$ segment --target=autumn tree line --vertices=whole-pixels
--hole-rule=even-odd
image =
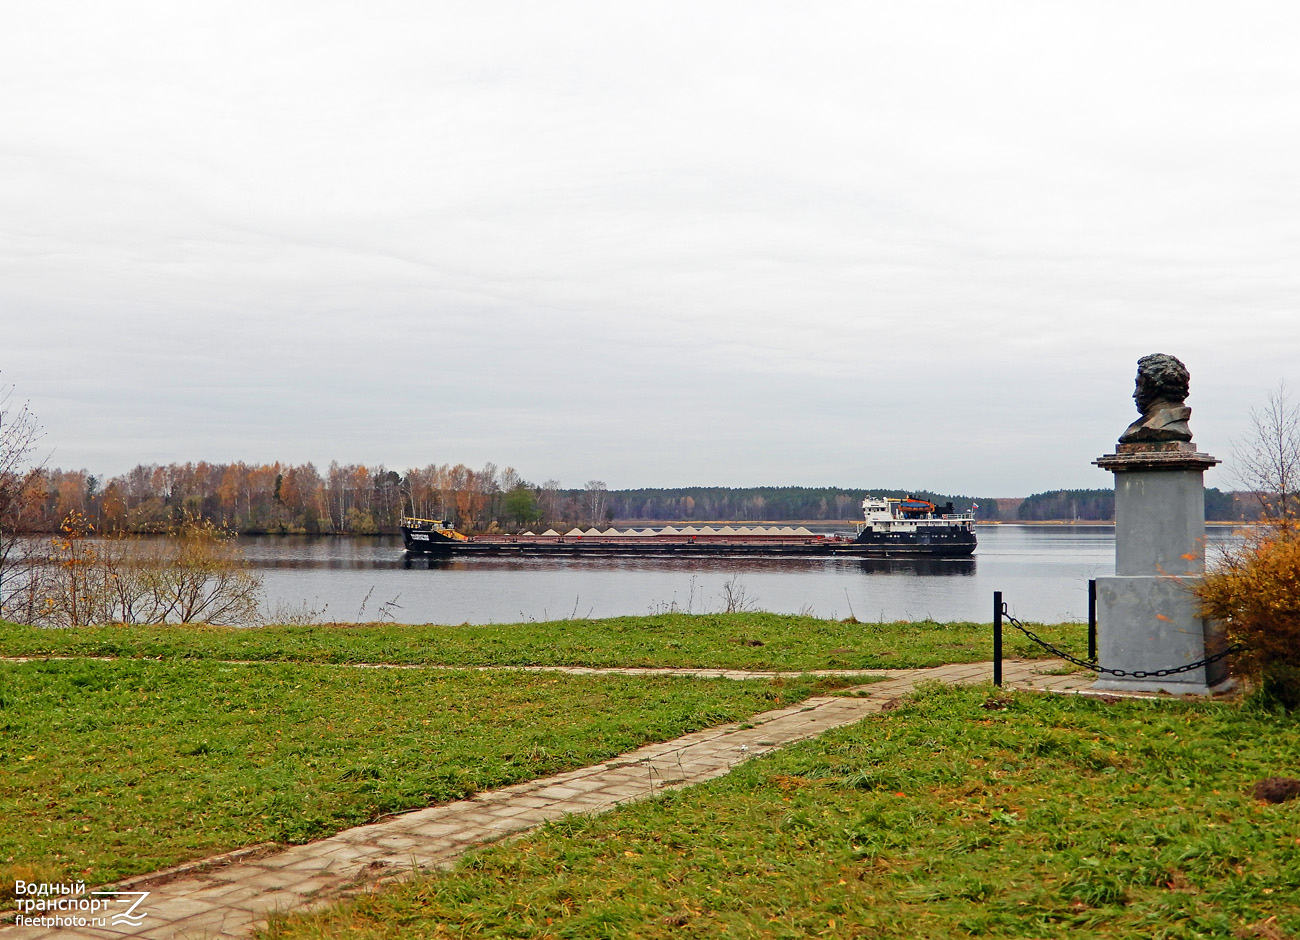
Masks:
[[[341,465],[334,461],[322,473],[315,465],[216,463],[203,462],[139,465],[121,476],[106,478],[81,470],[41,470],[32,488],[25,528],[33,532],[54,531],[71,512],[82,513],[100,532],[166,533],[182,518],[207,521],[231,531],[252,534],[373,534],[396,531],[402,514],[453,517],[476,529],[501,510],[502,482],[519,483],[510,470],[500,473],[491,465],[477,471],[462,465],[435,466],[398,473],[383,466]]]
[[[490,464],[476,470],[463,464],[433,464],[399,473],[384,466],[331,463],[323,472],[314,465],[196,462],[142,465],[111,479],[82,470],[39,469],[28,487],[21,525],[26,532],[56,532],[69,514],[81,513],[99,533],[165,533],[184,520],[200,520],[244,534],[372,535],[396,532],[403,515],[451,520],[465,531],[482,532],[505,526],[602,522],[608,518],[604,484],[594,480],[581,490],[563,490],[556,480],[537,485],[524,481],[513,468]]]
[[[942,504],[952,501],[959,512],[974,509],[977,518],[986,521],[1110,521],[1115,514],[1112,489],[1057,490],[1012,500],[913,491],[824,487],[690,487],[611,490],[595,479],[580,488],[566,488],[554,479],[538,484],[524,480],[513,467],[432,464],[399,472],[383,466],[331,463],[323,472],[314,465],[197,462],[137,466],[121,476],[101,477],[84,470],[41,469],[37,474],[21,526],[28,532],[55,532],[71,513],[81,514],[101,533],[150,533],[171,531],[181,520],[199,520],[244,534],[299,534],[370,535],[396,532],[403,515],[449,520],[466,532],[607,525],[614,521],[720,520],[749,521],[826,521],[856,519],[863,496],[918,496]],[[1206,491],[1207,519],[1229,521],[1254,519],[1253,504],[1241,494]]]

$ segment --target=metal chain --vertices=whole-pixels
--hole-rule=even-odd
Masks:
[[[1036,635],[1015,618],[1009,614],[1008,605],[1004,602],[1002,606],[1002,614],[1004,619],[1038,645],[1073,664],[1090,670],[1119,677],[1129,677],[1139,679],[1164,677],[1184,673],[1212,664],[1241,649],[1238,645],[1230,646],[1221,651],[1203,659],[1181,666],[1151,671],[1113,669],[1102,667],[1097,663],[1083,660],[1057,648]]]

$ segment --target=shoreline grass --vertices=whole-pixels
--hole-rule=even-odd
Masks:
[[[0,890],[11,895],[14,879],[101,883],[264,841],[306,842],[393,812],[464,798],[473,793],[600,762],[638,747],[782,706],[837,684],[804,679],[745,682],[686,678],[359,670],[301,663],[225,664],[201,661],[61,660],[0,665]]]
[[[849,938],[1088,937],[1114,938],[1285,937],[1300,931],[1300,803],[1259,804],[1248,797],[1251,783],[1300,765],[1300,723],[1293,717],[1213,702],[1104,701],[1028,693],[996,694],[992,688],[929,687],[892,711],[738,767],[724,778],[593,818],[573,817],[516,841],[477,850],[451,872],[428,875],[315,913],[275,917],[262,935],[267,940],[523,937],[667,938],[680,936],[794,938],[823,935]]]
[[[354,624],[225,628],[196,625],[83,627],[57,630],[0,624],[0,656],[80,655],[180,659],[266,660],[287,662],[470,665],[568,665],[602,667],[687,667],[771,670],[915,668],[992,659],[991,624],[922,622],[864,623],[765,613],[731,614],[679,614],[473,626]],[[1086,625],[1069,623],[1034,627],[1045,639],[1083,654],[1086,650]],[[1043,658],[1049,654],[1014,631],[1007,631],[1005,653],[1009,658]]]

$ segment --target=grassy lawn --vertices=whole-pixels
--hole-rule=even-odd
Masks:
[[[971,623],[857,623],[764,613],[707,615],[669,615],[478,626],[402,625],[398,624],[279,626],[245,629],[201,627],[99,627],[56,631],[0,624],[0,655],[71,655],[289,661],[331,663],[430,663],[454,665],[550,665],[722,667],[751,669],[912,668],[992,658],[991,625]],[[1085,655],[1086,625],[1062,624],[1041,628],[1044,638]],[[1007,657],[1038,658],[1046,654],[1020,635],[1007,630]]]
[[[362,938],[561,937],[583,938],[754,937],[1102,937],[1106,938],[1283,937],[1300,935],[1300,802],[1258,805],[1247,794],[1254,780],[1300,769],[1300,721],[1217,703],[1119,702],[1020,693],[1003,702],[986,689],[927,688],[908,705],[738,768],[725,778],[593,819],[571,818],[522,840],[477,851],[451,873],[422,878],[312,915],[277,919],[264,935],[278,940],[344,936]]]
[[[110,662],[76,660],[0,664],[0,889],[11,893],[15,879],[99,883],[262,841],[303,842],[392,812],[457,799],[475,792],[599,762],[626,751],[804,698],[815,688],[811,681],[744,682],[685,679],[371,670],[273,662],[254,665],[128,659]],[[238,634],[176,630],[177,640],[236,642]],[[85,631],[128,638],[136,631]]]

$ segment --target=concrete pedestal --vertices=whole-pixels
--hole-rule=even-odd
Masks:
[[[1215,622],[1198,617],[1196,600],[1190,591],[1199,578],[1190,576],[1180,579],[1146,576],[1116,576],[1097,579],[1098,621],[1098,661],[1103,667],[1150,672],[1197,661],[1221,648],[1222,634]],[[1222,660],[1209,666],[1166,677],[1139,679],[1102,674],[1093,687],[1102,690],[1165,691],[1177,694],[1206,694],[1227,679],[1227,663]]]
[[[1196,662],[1221,648],[1222,633],[1217,624],[1199,617],[1192,589],[1204,571],[1204,470],[1218,463],[1216,459],[1196,451],[1191,443],[1173,442],[1120,445],[1117,453],[1100,458],[1094,463],[1115,473],[1116,505],[1116,576],[1097,579],[1099,664],[1106,668],[1150,672]],[[1115,677],[1102,673],[1095,689],[1206,694],[1227,679],[1226,662],[1162,678]]]

